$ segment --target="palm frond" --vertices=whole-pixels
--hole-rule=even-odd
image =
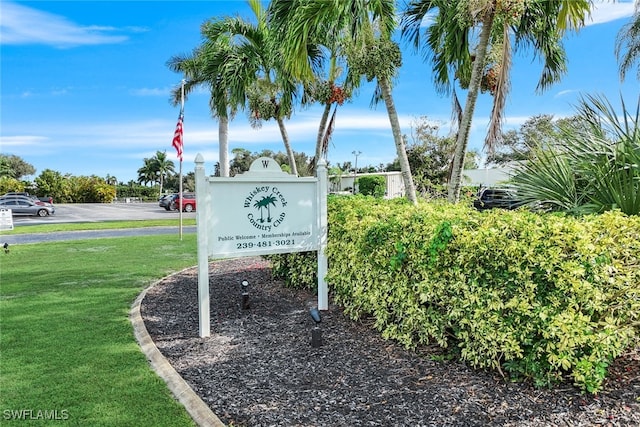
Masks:
[[[520,193],[530,199],[553,204],[565,210],[583,213],[591,213],[614,209],[618,209],[629,215],[640,215],[640,129],[640,95],[635,111],[629,111],[621,96],[621,113],[617,111],[604,96],[588,95],[582,97],[577,108],[576,125],[563,129],[559,139],[552,146],[540,144],[533,149],[534,156],[518,168],[514,183]]]
[[[512,60],[511,43],[509,37],[509,26],[503,25],[503,33],[502,52],[499,64],[500,70],[498,74],[496,89],[495,88],[493,106],[489,124],[489,129],[485,141],[485,147],[489,155],[493,153],[496,145],[499,144],[502,138],[502,129],[504,109],[506,103],[506,99],[510,89],[510,75]]]
[[[640,10],[636,9],[631,21],[623,26],[617,35],[615,45],[615,53],[619,63],[620,80],[625,80],[627,72],[631,69],[634,63],[638,63],[637,68],[637,78],[640,79]]]

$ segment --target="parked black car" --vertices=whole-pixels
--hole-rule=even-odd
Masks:
[[[525,203],[517,197],[515,190],[511,189],[486,188],[480,190],[478,197],[474,202],[474,207],[479,210],[485,210],[495,208],[507,209],[510,210],[518,208],[525,205]]]

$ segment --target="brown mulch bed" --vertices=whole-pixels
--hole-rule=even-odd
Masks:
[[[148,291],[141,305],[141,312],[147,328],[156,345],[177,371],[225,424],[235,426],[598,426],[640,426],[640,351],[629,352],[612,365],[604,390],[596,396],[582,394],[569,384],[550,389],[537,389],[527,384],[509,382],[493,372],[474,370],[459,362],[445,361],[437,346],[408,351],[396,343],[382,339],[367,321],[355,322],[347,318],[339,307],[333,305],[321,314],[322,346],[311,346],[311,336],[314,323],[308,311],[318,302],[314,293],[289,290],[271,276],[268,262],[260,258],[242,258],[211,263],[209,269],[211,293],[211,337],[200,338],[198,332],[197,267],[164,279]],[[242,309],[241,283],[244,279],[250,283],[250,308]]]

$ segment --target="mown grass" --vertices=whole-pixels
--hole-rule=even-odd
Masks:
[[[9,235],[39,233],[66,231],[97,230],[128,228],[140,228],[147,227],[170,226],[178,227],[178,222],[174,219],[168,219],[164,220],[139,220],[117,221],[94,222],[78,223],[65,223],[45,224],[22,226],[16,227],[12,230],[6,230],[0,231],[1,235]],[[183,221],[183,226],[192,226],[196,224],[196,219],[185,219]]]
[[[0,425],[28,425],[133,426],[192,426],[193,422],[182,406],[173,398],[165,384],[152,370],[136,342],[128,316],[131,304],[143,289],[157,279],[196,263],[196,234],[186,234],[181,241],[177,236],[152,236],[13,245],[9,254],[0,253]],[[53,421],[37,419],[45,411],[57,411],[57,415],[69,419]],[[33,411],[24,413],[21,419],[10,420],[20,410]],[[117,223],[92,223],[91,229]],[[65,224],[65,230],[78,229],[79,224]],[[40,226],[28,227],[33,232],[42,232]],[[119,222],[115,228],[124,228],[125,223]],[[51,231],[52,225],[47,225],[45,231]]]

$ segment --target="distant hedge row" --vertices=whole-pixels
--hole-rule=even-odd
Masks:
[[[435,342],[473,367],[498,369],[516,379],[531,379],[538,385],[551,385],[569,376],[583,391],[596,392],[601,388],[609,363],[624,351],[640,344],[640,217],[613,212],[577,218],[565,215],[496,210],[481,213],[464,206],[422,203],[416,208],[400,199],[390,200],[356,196],[331,198],[329,204],[328,281],[333,299],[353,318],[372,315],[376,327],[385,338],[396,340],[409,348]],[[315,253],[272,256],[274,273],[299,286],[315,286]]]

